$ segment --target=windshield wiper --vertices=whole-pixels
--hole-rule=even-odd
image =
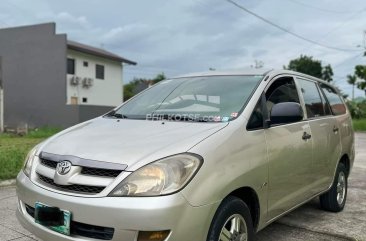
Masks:
[[[125,115],[118,113],[115,112],[117,111],[112,111],[108,113],[104,116],[111,117],[113,117],[119,119],[127,119],[129,118]]]

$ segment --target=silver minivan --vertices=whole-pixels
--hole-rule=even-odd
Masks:
[[[38,145],[28,154],[24,168],[17,177],[18,210],[17,217],[23,226],[38,237],[46,241],[85,240],[142,241],[233,241],[254,240],[254,234],[280,217],[313,198],[319,196],[321,207],[325,210],[339,213],[344,207],[347,195],[347,180],[354,161],[354,137],[350,115],[341,96],[334,87],[319,79],[307,75],[285,70],[249,69],[245,70],[221,72],[217,71],[183,76],[162,81],[141,93],[105,115],[66,129]]]

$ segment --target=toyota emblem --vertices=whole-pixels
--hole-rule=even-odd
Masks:
[[[66,175],[70,171],[72,166],[71,162],[67,161],[62,161],[57,164],[57,173],[61,175]]]

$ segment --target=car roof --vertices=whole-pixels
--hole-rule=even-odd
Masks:
[[[195,77],[206,76],[227,76],[234,75],[232,76],[239,75],[264,75],[268,72],[272,70],[271,69],[257,68],[259,69],[253,68],[242,68],[244,69],[240,69],[220,70],[215,70],[203,72],[199,72],[186,74],[174,77],[175,78]]]
[[[214,76],[225,76],[246,75],[260,75],[265,76],[274,77],[278,75],[285,75],[287,74],[314,80],[328,85],[332,85],[331,84],[323,80],[309,75],[294,71],[281,69],[281,70],[272,69],[264,68],[242,68],[242,69],[220,70],[216,70],[203,72],[199,72],[182,75],[174,77],[173,78],[173,79],[180,78],[195,77]]]

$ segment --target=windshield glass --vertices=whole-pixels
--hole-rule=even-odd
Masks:
[[[160,119],[169,120],[213,122],[225,122],[237,117],[237,116],[244,106],[248,99],[263,76],[210,76],[206,77],[197,77],[181,78],[162,81],[127,102],[118,109],[109,115],[118,118],[146,119],[153,120],[158,120]]]

